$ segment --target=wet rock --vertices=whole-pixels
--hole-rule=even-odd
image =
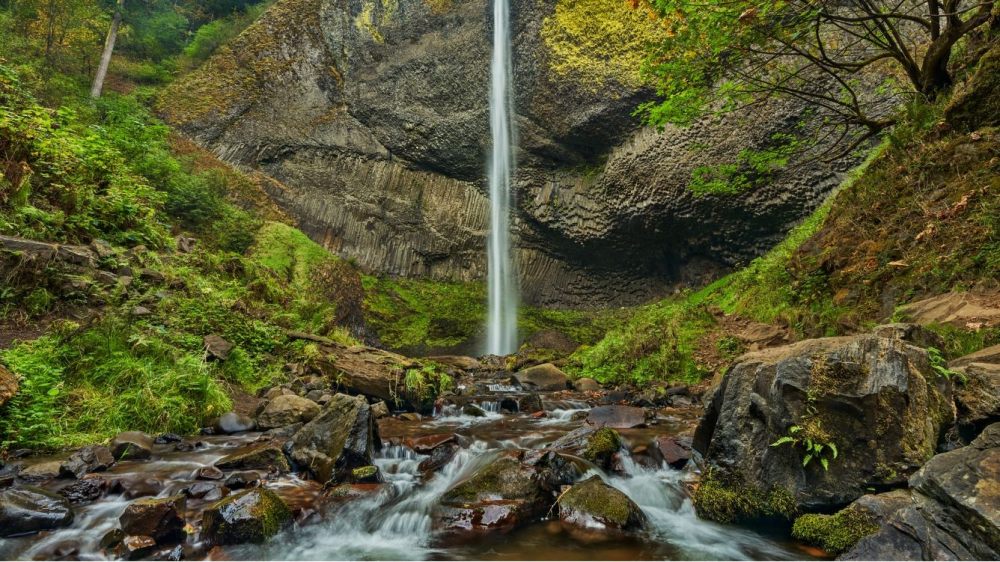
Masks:
[[[148,555],[145,559],[159,561],[178,561],[184,558],[184,545],[176,545],[168,548],[161,548]]]
[[[104,534],[98,543],[99,548],[108,550],[109,549],[113,549],[122,543],[122,542],[126,536],[124,532],[119,528],[115,528]]]
[[[115,550],[118,557],[127,560],[138,560],[143,559],[151,555],[156,551],[157,545],[156,540],[149,536],[126,535]]]
[[[257,425],[262,429],[278,428],[300,422],[309,422],[320,413],[320,406],[311,400],[295,395],[281,395],[270,401],[257,419]]]
[[[512,381],[524,388],[529,390],[548,391],[567,390],[569,380],[567,375],[554,365],[550,363],[545,363],[540,365],[527,368],[517,373],[512,376]]]
[[[235,345],[218,335],[213,334],[204,337],[203,344],[207,355],[209,359],[215,359],[221,361],[225,361],[228,357]]]
[[[234,472],[227,477],[224,483],[226,487],[233,490],[254,487],[258,485],[260,481],[260,477],[259,473],[251,471],[243,471],[239,472]]]
[[[117,461],[128,460],[138,460],[150,458],[153,446],[153,441],[151,437],[145,433],[132,431],[120,433],[111,441],[110,448],[112,455]]]
[[[576,484],[558,498],[559,519],[565,524],[582,529],[603,529],[619,531],[633,531],[641,529],[646,523],[646,517],[638,506],[630,498],[620,491],[604,483],[600,477],[594,476],[581,483]]]
[[[109,493],[116,494],[121,494],[127,499],[133,499],[158,495],[164,490],[164,482],[154,475],[146,478],[140,478],[126,476],[128,475],[109,481]]]
[[[399,414],[398,418],[403,421],[418,422],[424,418],[419,413],[411,412],[404,412],[406,413]]]
[[[183,441],[183,437],[177,434],[173,433],[165,433],[157,436],[154,440],[154,444],[161,444],[179,443]]]
[[[384,482],[380,471],[377,466],[370,465],[353,469],[351,473],[351,482],[358,484],[376,484]]]
[[[30,465],[24,468],[18,473],[18,477],[23,480],[36,482],[50,480],[59,478],[62,472],[61,467],[63,462],[59,461],[48,461]]]
[[[691,458],[692,452],[692,440],[690,437],[668,436],[660,436],[654,439],[653,445],[654,457],[663,462],[675,468],[683,468]]]
[[[262,435],[266,438],[279,441],[284,441],[290,438],[304,426],[304,423],[299,422],[294,424],[268,430]]]
[[[218,433],[228,434],[232,434],[256,430],[256,422],[248,416],[234,412],[229,412],[219,417],[214,426]]]
[[[213,501],[223,498],[228,492],[216,482],[200,481],[202,482],[196,482],[190,486],[185,488],[183,492],[185,496],[198,499],[203,499],[209,501]]]
[[[534,393],[518,398],[517,405],[517,411],[530,414],[540,411],[543,411],[543,406],[542,401],[539,395]]]
[[[463,406],[462,410],[462,414],[467,416],[474,417],[486,417],[487,415],[485,411],[479,407],[475,405],[470,403]]]
[[[435,471],[446,465],[455,455],[461,448],[457,443],[451,442],[447,442],[434,448],[427,453],[429,456],[418,465],[418,470],[425,472]]]
[[[704,480],[694,498],[701,516],[720,519],[739,519],[828,508],[847,504],[873,489],[897,488],[935,452],[939,437],[954,419],[950,379],[935,374],[926,351],[897,336],[907,330],[892,329],[889,337],[871,334],[810,340],[744,355],[729,370],[711,399],[694,437],[694,448],[703,454],[712,476],[708,487]],[[806,463],[805,441],[805,437],[824,446],[820,457]],[[752,496],[760,500],[751,502],[740,499]]]
[[[269,471],[288,472],[290,468],[283,452],[274,442],[264,442],[249,445],[241,448],[227,455],[215,463],[215,467],[222,470],[234,470],[257,469]]]
[[[7,403],[18,391],[19,385],[17,376],[6,368],[0,365],[0,407]]]
[[[349,477],[349,472],[355,468],[372,465],[372,453],[382,447],[372,410],[363,396],[353,397],[338,393],[316,418],[305,425],[291,439],[290,456],[297,465],[309,471],[315,479],[321,482],[341,481]]]
[[[28,486],[0,490],[0,536],[9,536],[59,528],[71,524],[74,516],[73,511],[67,499],[42,489]]]
[[[573,383],[574,389],[581,392],[592,392],[599,391],[603,388],[597,381],[591,378],[584,377],[576,380]]]
[[[409,437],[403,440],[403,445],[420,454],[427,454],[444,444],[457,442],[457,436],[453,433],[447,433],[445,434],[436,434],[413,437]]]
[[[306,394],[305,398],[319,404],[319,400],[326,394],[324,390],[315,389],[317,390],[311,390]]]
[[[96,500],[103,496],[108,488],[108,482],[102,478],[97,477],[93,478],[84,478],[72,483],[58,491],[64,497],[73,504],[85,504]]]
[[[580,456],[606,469],[610,467],[614,457],[620,450],[622,446],[622,441],[618,432],[608,427],[602,427],[588,436],[586,447]]]
[[[203,515],[202,539],[213,545],[226,545],[248,543],[261,543],[278,533],[292,521],[292,514],[285,503],[273,492],[265,488],[255,488],[234,494],[209,506]]]
[[[347,391],[395,404],[400,408],[413,410],[421,413],[430,414],[433,410],[440,374],[435,371],[422,370],[422,365],[418,362],[398,354],[365,346],[346,347],[333,344],[323,348],[331,352],[317,359],[318,366],[322,372],[337,380],[338,387]],[[419,369],[425,383],[419,388],[411,388],[405,384],[406,372]]]
[[[127,535],[138,536],[149,536],[159,543],[163,543],[182,540],[184,536],[186,501],[185,495],[177,495],[165,498],[150,498],[138,500],[129,504],[119,518],[121,528]]]
[[[435,512],[435,519],[438,529],[449,532],[487,531],[497,529],[509,529],[528,522],[546,511],[553,496],[542,487],[537,470],[533,467],[524,465],[518,460],[510,456],[502,456],[476,472],[471,477],[445,492]]]
[[[109,448],[102,446],[89,446],[75,452],[65,461],[61,464],[61,472],[65,475],[81,478],[87,473],[104,471],[111,467],[114,463],[114,458]]]
[[[372,405],[372,413],[375,419],[379,419],[390,416],[390,412],[388,407],[385,401],[380,401]]]
[[[197,469],[194,477],[199,480],[219,480],[225,477],[224,473],[218,468],[214,466],[208,466]]]
[[[605,406],[598,406],[590,410],[587,419],[587,423],[597,427],[608,427],[618,429],[625,429],[639,427],[646,425],[646,410],[640,407],[616,405],[609,405]]]

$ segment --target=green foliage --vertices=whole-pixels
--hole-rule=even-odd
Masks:
[[[709,471],[702,479],[693,496],[693,500],[698,516],[722,523],[737,523],[770,518],[793,519],[797,512],[795,499],[788,491],[780,488],[764,491],[756,487],[743,484],[731,484],[725,479],[719,477],[713,471]]]
[[[52,449],[85,444],[125,430],[170,431],[187,434],[194,433],[208,417],[225,412],[230,406],[228,398],[212,377],[210,368],[199,356],[176,347],[153,334],[135,332],[120,320],[110,319],[88,328],[66,325],[59,331],[0,353],[0,358],[21,377],[22,390],[4,409],[0,421],[0,433],[6,436],[3,444]]]
[[[872,516],[859,508],[849,507],[833,515],[819,514],[809,514],[803,515],[796,519],[792,528],[792,536],[805,542],[822,548],[829,553],[834,555],[842,553],[850,549],[858,543],[861,539],[878,531],[879,525]]]
[[[967,383],[967,378],[963,373],[949,369],[947,365],[947,361],[941,351],[933,346],[926,348],[932,371],[937,375],[946,379],[953,379],[963,385]]]
[[[801,151],[806,143],[792,135],[778,133],[772,136],[772,146],[760,150],[744,149],[740,151],[734,163],[695,167],[692,171],[688,189],[698,196],[713,195],[737,195],[767,184],[775,173],[787,165],[791,156]]]
[[[818,461],[824,470],[828,470],[830,462],[838,458],[839,452],[835,442],[827,440],[825,434],[815,431],[810,431],[799,425],[791,425],[786,435],[781,437],[769,446],[774,447],[787,445],[800,450],[802,457],[802,466],[806,467],[814,460]],[[818,419],[812,425],[817,429],[821,426]]]
[[[240,33],[258,18],[270,4],[270,0],[262,3],[246,7],[244,11],[236,11],[227,17],[214,20],[198,28],[190,42],[184,48],[183,53],[185,58],[184,64],[189,67],[197,66],[206,60],[222,45]]]

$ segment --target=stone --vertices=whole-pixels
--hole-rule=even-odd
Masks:
[[[378,467],[373,465],[356,468],[351,471],[351,482],[357,484],[378,484],[384,481],[380,471]]]
[[[119,557],[128,560],[139,560],[144,559],[151,555],[157,549],[157,543],[152,537],[144,536],[127,535],[122,540],[116,551]]]
[[[598,475],[576,484],[560,496],[558,501],[559,517],[563,523],[570,526],[589,530],[594,529],[617,531],[638,531],[646,525],[646,518],[639,506],[622,492],[606,484]]]
[[[325,391],[319,389],[309,390],[305,397],[306,398],[318,404],[320,399],[325,395]]]
[[[107,490],[108,486],[107,481],[102,478],[95,477],[93,478],[83,478],[72,483],[67,486],[60,489],[58,493],[64,497],[73,504],[85,504],[96,500],[103,496]]]
[[[695,432],[693,448],[703,455],[710,478],[704,480],[693,498],[702,517],[730,520],[827,509],[848,504],[871,490],[898,487],[935,452],[939,437],[955,418],[950,379],[934,372],[927,352],[897,336],[902,332],[894,329],[889,336],[870,334],[810,340],[746,354],[730,368],[715,391]],[[820,457],[806,460],[804,446],[807,437],[824,446]],[[758,500],[731,502],[741,496]]]
[[[221,336],[216,334],[211,334],[203,337],[203,345],[208,358],[220,361],[225,361],[234,348],[234,344],[228,341]]]
[[[429,361],[458,369],[463,371],[472,372],[483,370],[483,364],[477,359],[466,356],[444,355],[442,356],[433,356],[425,358]]]
[[[203,514],[202,539],[213,545],[228,545],[248,543],[261,543],[279,532],[292,522],[292,513],[282,499],[272,491],[265,488],[255,488],[233,494],[207,507]]]
[[[117,461],[128,460],[136,460],[147,459],[151,457],[153,445],[153,439],[147,434],[140,432],[131,431],[118,434],[111,442],[110,447],[112,455]]]
[[[464,405],[462,409],[462,414],[466,416],[475,417],[486,417],[487,415],[485,411],[481,408],[473,404],[469,403]]]
[[[198,469],[195,474],[195,478],[199,480],[219,480],[225,477],[224,473],[218,468],[214,466],[206,466]]]
[[[646,410],[642,408],[633,406],[611,405],[605,406],[598,406],[591,409],[586,419],[587,423],[599,427],[609,427],[617,429],[625,429],[646,426]]]
[[[275,443],[266,441],[261,443],[255,443],[240,448],[217,461],[215,467],[222,470],[237,470],[256,469],[268,471],[288,472],[290,468],[283,452]]]
[[[440,469],[451,461],[461,448],[457,443],[451,442],[447,442],[438,446],[428,452],[428,458],[422,460],[418,467],[421,472],[431,472]]]
[[[235,412],[229,412],[219,417],[214,426],[218,433],[231,434],[252,431],[257,427],[256,422],[248,416]]]
[[[653,450],[655,455],[658,459],[674,468],[683,468],[691,458],[692,454],[692,440],[690,437],[668,436],[660,436],[654,439],[653,445]]]
[[[185,496],[198,499],[203,499],[207,501],[215,501],[222,498],[227,492],[218,483],[205,481],[200,481],[192,484],[183,490]]]
[[[952,369],[962,368],[974,363],[983,364],[1000,364],[1000,344],[988,347],[956,359],[949,362],[948,367]]]
[[[595,379],[585,377],[573,381],[573,386],[575,390],[582,392],[594,392],[602,390],[602,386]]]
[[[900,306],[898,314],[909,321],[919,325],[948,324],[965,330],[987,328],[1000,325],[1000,299],[995,295],[982,295],[970,292],[950,292]]]
[[[442,531],[452,533],[509,529],[523,524],[545,513],[553,497],[543,488],[538,472],[534,467],[526,466],[511,456],[501,456],[443,494],[434,513],[436,528]]]
[[[566,390],[568,387],[568,379],[567,375],[551,363],[544,363],[523,370],[513,375],[512,381],[529,390],[546,391]]]
[[[224,483],[225,487],[233,490],[254,487],[260,483],[260,477],[259,473],[251,471],[239,471],[231,474],[227,477]]]
[[[177,495],[164,498],[150,498],[134,501],[127,506],[119,518],[119,522],[122,529],[127,535],[152,537],[158,544],[183,540],[184,536],[186,501],[185,495]]]
[[[952,369],[965,377],[965,382],[956,386],[955,393],[955,400],[957,416],[956,421],[966,438],[973,438],[989,425],[1000,420],[1000,362],[990,363],[980,363],[976,362],[963,365]]]
[[[56,460],[37,463],[28,466],[24,468],[18,473],[18,477],[26,481],[31,481],[35,482],[55,479],[60,477],[62,473],[62,462]]]
[[[148,307],[139,305],[132,308],[131,315],[135,317],[146,317],[152,315],[152,311]]]
[[[531,393],[517,399],[517,411],[529,414],[545,410],[544,409],[541,398],[537,393]]]
[[[162,444],[179,443],[183,441],[183,437],[175,433],[165,433],[157,436],[154,440],[154,444]]]
[[[342,346],[332,342],[322,348],[327,352],[316,360],[317,367],[330,378],[336,380],[339,389],[390,403],[398,409],[406,409],[425,414],[432,414],[441,373],[423,369],[424,365],[401,355],[366,346]],[[425,382],[419,388],[405,384],[406,373],[412,370],[419,370]]]
[[[363,396],[353,397],[338,393],[317,417],[302,427],[291,439],[290,457],[296,465],[306,470],[319,482],[340,482],[349,478],[351,469],[372,465],[373,453],[381,448],[381,441],[371,408]]]
[[[372,413],[375,418],[379,419],[390,416],[390,412],[388,406],[385,401],[379,401],[372,405]]]
[[[428,454],[437,448],[445,444],[457,442],[457,436],[453,433],[435,434],[412,437],[408,437],[403,440],[403,445],[409,448],[419,454]]]
[[[320,406],[311,400],[295,395],[281,395],[270,401],[257,419],[257,426],[262,429],[271,429],[285,426],[300,422],[308,422],[320,414]]]
[[[0,364],[0,407],[7,403],[19,390],[19,384],[17,376],[15,375],[5,367]]]
[[[65,527],[72,523],[74,514],[69,502],[66,498],[36,487],[25,486],[0,490],[0,535],[5,537]]]
[[[83,448],[75,452],[65,461],[61,464],[61,474],[68,475],[77,478],[81,478],[88,473],[105,471],[114,464],[114,458],[110,449],[107,447],[96,445]]]

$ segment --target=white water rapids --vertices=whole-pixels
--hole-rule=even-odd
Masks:
[[[490,229],[487,252],[488,262],[488,289],[487,354],[502,355],[517,351],[517,333],[518,282],[511,251],[510,212],[512,202],[511,183],[514,169],[512,107],[512,86],[513,78],[511,58],[510,15],[508,0],[494,0],[493,47],[489,101],[492,150],[488,168],[488,180],[490,199]]]

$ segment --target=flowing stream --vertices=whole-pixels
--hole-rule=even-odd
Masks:
[[[493,52],[492,56],[489,106],[492,149],[489,165],[488,181],[490,197],[490,231],[488,245],[488,293],[487,354],[499,355],[511,353],[517,349],[517,312],[518,300],[517,277],[512,257],[510,234],[511,182],[514,166],[512,108],[512,77],[510,29],[510,13],[508,0],[494,0]]]
[[[381,485],[356,485],[356,493],[342,496],[324,491],[320,485],[289,474],[268,477],[266,485],[280,495],[298,515],[296,524],[264,544],[226,547],[219,555],[231,559],[358,559],[365,560],[398,559],[460,560],[573,559],[581,560],[802,559],[810,556],[779,533],[762,533],[745,528],[720,525],[697,518],[687,492],[687,483],[693,475],[632,454],[625,447],[615,474],[591,467],[579,480],[596,475],[628,495],[642,509],[649,523],[645,532],[631,535],[585,536],[563,527],[554,515],[530,522],[511,532],[493,532],[463,540],[437,534],[434,525],[434,511],[445,492],[508,449],[540,449],[584,423],[576,414],[587,411],[587,403],[575,400],[548,401],[546,417],[498,411],[484,400],[478,403],[491,415],[470,417],[450,410],[415,423],[389,417],[379,422],[384,444],[375,461],[386,481]],[[101,477],[120,483],[115,492],[78,509],[74,524],[58,531],[0,541],[0,559],[101,559],[104,555],[98,544],[103,535],[118,526],[118,517],[132,499],[152,495],[163,497],[179,493],[195,482],[198,469],[211,465],[224,455],[260,436],[251,434],[205,437],[194,451],[176,451],[170,446],[160,446],[151,460],[121,462]],[[419,465],[426,457],[400,444],[407,438],[455,432],[462,447],[448,463],[432,473],[421,473]],[[665,418],[649,428],[622,431],[623,437],[633,445],[648,442],[654,435],[675,433],[689,421]],[[190,521],[209,500],[191,499],[188,504]],[[193,543],[190,558],[199,559],[206,555]]]

